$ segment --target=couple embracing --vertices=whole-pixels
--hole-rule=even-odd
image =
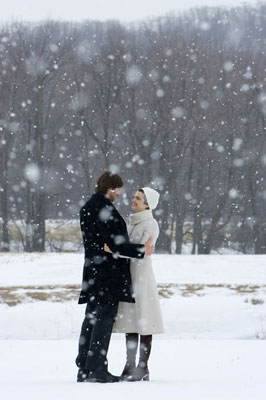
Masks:
[[[150,257],[154,250],[154,246],[159,234],[158,225],[152,214],[152,210],[156,208],[159,198],[158,192],[151,188],[145,187],[137,190],[132,200],[132,207],[135,213],[131,215],[128,227],[113,203],[123,185],[123,181],[119,175],[106,171],[98,178],[94,193],[80,211],[80,221],[85,253],[82,287],[79,299],[80,304],[87,303],[84,320],[82,324],[76,361],[78,368],[77,382],[109,382],[149,380],[148,360],[150,355],[152,342],[152,334],[163,333],[163,325],[158,294]],[[126,363],[121,376],[114,376],[107,369],[107,354],[112,332],[124,332],[126,337]],[[139,343],[139,362],[136,367],[136,358]]]

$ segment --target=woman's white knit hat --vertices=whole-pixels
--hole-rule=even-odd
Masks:
[[[148,204],[150,209],[154,209],[157,207],[159,200],[160,195],[159,194],[157,191],[151,188],[147,187],[143,187],[142,189],[143,189]]]

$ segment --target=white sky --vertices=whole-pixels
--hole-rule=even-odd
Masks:
[[[219,5],[230,6],[239,5],[245,3],[252,4],[256,4],[257,0],[184,0],[186,1],[178,0],[1,0],[0,17],[0,21],[21,20],[34,21],[46,19],[72,20],[95,19],[101,20],[112,19],[116,19],[124,21],[131,21],[138,20],[153,16],[164,15],[172,11],[177,12],[193,7],[206,5],[211,6]],[[265,2],[266,0],[260,0]]]

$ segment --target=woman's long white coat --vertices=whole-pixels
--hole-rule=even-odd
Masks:
[[[143,260],[131,259],[130,266],[131,275],[135,299],[135,303],[120,302],[117,317],[113,328],[113,332],[136,333],[143,335],[155,334],[164,332],[164,330],[157,287],[152,267],[152,263],[151,256],[144,256]],[[129,237],[131,242],[143,244],[152,236],[154,246],[159,234],[159,229],[157,221],[153,218],[151,210],[145,210],[131,215],[131,220],[128,229]]]

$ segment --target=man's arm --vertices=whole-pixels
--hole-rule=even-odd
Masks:
[[[142,259],[145,254],[150,255],[152,254],[154,248],[151,243],[151,240],[144,244],[136,244],[130,243],[124,235],[122,235],[116,222],[116,218],[112,209],[107,207],[100,210],[97,220],[97,227],[101,236],[105,242],[114,254],[121,255],[131,258],[135,258]]]
[[[152,244],[153,240],[152,236],[151,238],[150,236],[149,239],[145,241],[144,245],[145,247],[145,252],[144,254],[149,256],[150,255],[153,253],[154,249],[154,245]],[[104,245],[104,251],[109,253],[113,253],[110,249],[106,243]],[[119,257],[124,258],[130,258],[132,257],[121,255],[123,254],[119,254]]]

